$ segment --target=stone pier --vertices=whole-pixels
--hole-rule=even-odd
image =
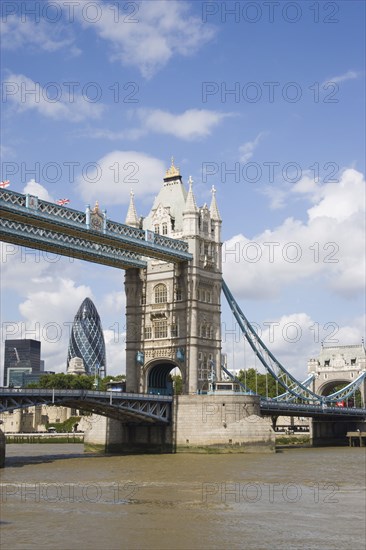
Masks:
[[[313,419],[310,424],[310,434],[311,444],[314,446],[333,446],[348,445],[347,433],[359,430],[362,432],[366,430],[366,423],[359,420],[355,420],[344,418],[337,418],[333,419]]]
[[[5,436],[1,429],[0,430],[0,468],[4,468],[5,464],[6,445],[6,441]]]
[[[169,426],[126,423],[120,421],[94,416],[90,423],[90,427],[85,434],[84,444],[86,451],[128,453],[173,453],[178,452],[199,453],[267,452],[275,450],[275,438],[270,419],[261,417],[260,413],[259,396],[232,395],[194,395],[176,396],[173,403],[172,421]]]

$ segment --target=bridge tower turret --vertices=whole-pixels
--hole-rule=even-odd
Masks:
[[[189,187],[187,192],[179,171],[172,163],[167,171],[161,188],[148,215],[143,222],[143,228],[154,232],[156,241],[158,235],[185,240],[193,257],[192,261],[176,264],[150,259],[146,269],[128,269],[125,276],[127,333],[126,338],[126,357],[127,391],[159,393],[172,393],[169,373],[178,367],[183,379],[183,393],[188,394],[207,389],[213,367],[220,379],[221,347],[221,307],[220,303],[222,278],[221,265],[221,220],[213,188],[210,208],[205,204],[201,208],[197,206],[191,176],[188,181]],[[134,212],[133,219],[138,219]]]

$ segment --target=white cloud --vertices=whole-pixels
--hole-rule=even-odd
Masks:
[[[103,304],[107,310],[111,312],[120,314],[124,310],[125,306],[125,293],[122,289],[121,291],[113,291],[107,294],[104,298]]]
[[[65,48],[74,56],[81,52],[74,45],[74,39],[69,28],[59,23],[49,23],[46,19],[40,18],[39,22],[32,21],[31,17],[21,18],[15,15],[8,15],[2,22],[2,48],[12,50],[19,50],[27,47],[36,50],[41,50],[52,53],[58,50]]]
[[[33,290],[28,290],[26,299],[19,306],[19,312],[22,317],[2,324],[2,341],[6,338],[33,338],[41,341],[41,356],[45,361],[45,370],[53,370],[57,372],[65,372],[68,345],[73,320],[77,309],[86,296],[93,297],[90,287],[83,285],[76,286],[74,281],[60,277],[51,277],[35,280],[29,285],[26,278],[31,264],[27,264],[28,271],[23,271],[23,291],[25,284]]]
[[[131,187],[134,191],[136,196],[140,197],[156,193],[161,187],[166,168],[163,162],[158,159],[143,153],[135,151],[120,151],[116,150],[106,155],[97,161],[97,168],[93,171],[80,177],[78,182],[79,190],[84,200],[90,203],[97,199],[104,205],[113,204],[126,204],[129,200]]]
[[[239,147],[240,161],[240,162],[245,163],[252,158],[255,149],[258,145],[260,141],[264,136],[268,134],[268,132],[260,132],[257,136],[253,141],[249,141],[245,143]]]
[[[286,191],[276,188],[268,186],[265,186],[262,192],[262,194],[268,197],[270,201],[269,204],[269,209],[274,210],[280,209],[284,207],[286,203],[287,194]]]
[[[343,82],[349,80],[357,79],[362,73],[359,71],[350,70],[345,73],[341,75],[335,76],[332,77],[323,82],[322,85],[323,86],[330,83],[330,82],[337,83]]]
[[[38,183],[33,179],[31,179],[26,185],[23,189],[22,193],[27,194],[36,195],[39,199],[44,200],[50,202],[54,202],[54,200],[48,192],[46,188],[40,184]]]
[[[138,139],[146,134],[146,129],[140,128],[133,128],[120,131],[114,131],[106,129],[96,129],[92,128],[78,132],[78,136],[96,139],[100,139],[113,141],[130,140],[134,140]]]
[[[115,11],[106,6],[101,2],[94,2],[99,8],[99,17],[97,21],[93,22],[87,20],[82,11],[82,5],[75,9],[76,16],[81,24],[96,31],[98,35],[111,44],[112,48],[111,60],[119,61],[123,66],[135,66],[145,78],[150,78],[170,61],[173,56],[178,55],[187,56],[192,55],[203,45],[212,39],[215,33],[213,27],[202,22],[201,18],[190,14],[190,6],[187,2],[172,0],[156,0],[152,2],[131,3],[135,13],[130,12],[130,15],[121,10],[117,18]]]
[[[125,374],[126,370],[125,365],[125,339],[126,335],[125,332],[118,332],[115,330],[103,330],[106,348],[107,375],[117,376],[115,375]]]
[[[331,322],[323,325],[314,320],[306,312],[295,312],[271,319],[266,319],[260,322],[253,319],[249,319],[260,337],[268,348],[287,370],[299,380],[304,380],[307,375],[307,363],[309,359],[318,357],[322,342],[326,345],[346,345],[359,344],[364,333],[365,317],[358,317],[354,319],[352,324],[341,326]],[[234,328],[235,344],[232,343],[233,333],[228,330],[227,339],[223,330],[223,352],[227,354],[229,370],[256,368],[260,372],[266,371],[258,359],[256,359],[248,343],[243,341],[243,337],[238,326]]]
[[[120,131],[112,131],[104,129],[91,129],[81,135],[98,139],[119,140],[136,140],[149,133],[154,133],[170,135],[187,141],[201,139],[210,135],[215,127],[219,125],[225,118],[232,116],[232,113],[223,113],[201,109],[189,109],[180,114],[175,114],[159,109],[145,109],[141,108],[129,113],[129,120],[137,119],[140,123],[140,127],[131,128]]]
[[[181,114],[173,114],[169,112],[158,109],[137,109],[137,115],[141,122],[143,127],[148,131],[171,135],[187,140],[192,140],[210,135],[212,129],[216,126],[225,118],[232,115],[223,113],[201,109],[191,109],[187,110]]]
[[[80,305],[83,300],[87,297],[91,297],[92,293],[90,287],[83,285],[75,286],[75,282],[70,279],[58,278],[52,281],[53,285],[53,290],[40,290],[29,293],[26,301],[20,304],[19,308],[20,312],[26,320],[40,323],[44,325],[50,322],[55,322],[60,324],[64,321],[72,321],[76,312],[75,304]]]
[[[295,193],[312,196],[314,201],[319,198],[320,189],[320,185],[315,181],[313,177],[305,173],[300,180],[294,184],[291,190],[292,193]]]
[[[7,102],[11,102],[19,113],[30,110],[34,110],[38,112],[42,115],[57,120],[67,120],[73,122],[78,122],[84,120],[100,118],[106,107],[100,103],[92,103],[80,94],[70,94],[66,86],[64,89],[61,85],[52,83],[48,86],[43,87],[39,82],[35,82],[26,76],[21,74],[10,74],[3,83],[4,99]]]
[[[317,192],[321,198],[320,202],[308,211],[310,221],[320,217],[329,217],[341,222],[360,212],[365,212],[365,179],[361,173],[353,169],[347,169],[342,174],[341,180],[336,182],[332,182],[325,185]]]
[[[92,297],[99,312],[104,329],[107,357],[107,369],[109,374],[119,374],[125,371],[125,328],[123,320],[123,314],[125,306],[125,296],[120,273],[106,272],[103,284],[108,288],[116,282],[122,290],[113,290],[98,300],[94,299],[91,285],[75,281],[81,279],[91,281],[94,288],[98,288],[98,274],[95,280],[95,267],[83,262],[5,243],[0,243],[1,257],[1,291],[4,296],[8,293],[18,297],[12,301],[18,304],[18,309],[5,312],[6,305],[3,304],[2,316],[5,321],[1,324],[2,342],[7,338],[34,338],[41,341],[41,356],[45,359],[46,369],[58,372],[65,372],[70,333],[75,313],[86,296]],[[3,354],[3,346],[0,353]]]
[[[358,295],[364,291],[365,273],[364,259],[365,255],[365,207],[364,192],[365,182],[362,174],[352,169],[347,169],[342,173],[339,183],[329,183],[319,188],[314,188],[314,198],[318,197],[318,202],[308,210],[308,219],[306,223],[289,217],[279,226],[272,230],[268,229],[250,239],[241,234],[233,237],[223,244],[223,266],[224,276],[235,294],[250,299],[262,299],[277,296],[286,285],[319,276],[322,285],[347,298]]]

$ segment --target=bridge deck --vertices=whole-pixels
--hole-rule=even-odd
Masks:
[[[366,409],[361,408],[334,407],[326,405],[325,406],[313,404],[299,404],[273,401],[262,399],[260,403],[261,413],[264,415],[298,416],[307,417],[323,417],[327,416],[346,417],[351,417],[366,418]]]
[[[166,424],[170,423],[172,397],[155,395],[94,391],[82,389],[78,390],[54,389],[18,389],[0,388],[0,413],[39,405],[58,405],[76,408],[100,415],[131,422],[162,423]]]
[[[188,251],[188,245],[185,241],[174,239],[106,219],[105,213],[99,213],[101,225],[98,229],[94,228],[90,222],[93,213],[85,213],[58,205],[32,197],[4,189],[0,189],[0,238],[5,241],[11,243],[87,260],[96,263],[118,267],[125,269],[131,267],[146,267],[145,257],[149,257],[171,262],[179,262],[192,260],[192,256]]]
[[[132,421],[161,422],[170,423],[173,396],[116,392],[107,392],[87,390],[45,389],[20,389],[0,388],[0,412],[4,412],[39,405],[60,405],[77,408],[105,416]],[[325,417],[352,418],[366,418],[366,409],[360,408],[345,408],[318,405],[314,404],[297,404],[260,399],[260,407],[262,415],[281,416]],[[201,398],[197,394],[197,399]]]

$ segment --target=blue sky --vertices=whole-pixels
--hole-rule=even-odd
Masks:
[[[210,187],[215,184],[223,225],[223,274],[249,319],[258,324],[263,337],[287,367],[299,377],[306,377],[306,361],[319,353],[320,343],[359,344],[365,332],[364,304],[365,66],[364,2],[158,2],[53,2],[2,2],[2,177],[11,181],[11,190],[36,194],[51,201],[67,197],[75,209],[84,210],[86,204],[98,201],[112,220],[125,221],[130,189],[134,189],[138,214],[146,216],[173,154],[185,182],[192,175],[198,204],[210,201]],[[86,295],[95,300],[105,331],[109,373],[116,374],[124,369],[124,307],[123,272],[3,245],[1,288],[2,352],[5,337],[40,337],[47,370],[65,370],[69,324]],[[243,367],[243,343],[233,349],[230,332],[233,321],[223,305],[223,348],[233,369]]]

